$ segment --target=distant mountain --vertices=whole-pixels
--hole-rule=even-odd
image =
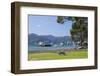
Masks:
[[[66,42],[71,41],[72,41],[71,37],[69,36],[64,36],[58,37],[51,35],[39,35],[32,33],[28,35],[28,44],[31,45],[38,45],[39,42],[46,42],[54,44],[58,44],[62,43],[66,44]]]

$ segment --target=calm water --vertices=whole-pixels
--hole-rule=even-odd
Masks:
[[[28,45],[28,50],[31,51],[37,51],[50,50],[57,50],[64,49],[68,49],[75,48],[75,46],[74,45],[70,46],[62,46],[56,47],[50,46],[52,47],[47,47],[35,46],[30,45],[29,47]]]

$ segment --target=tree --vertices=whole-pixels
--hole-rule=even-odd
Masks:
[[[88,25],[87,27],[88,23],[87,19],[88,21],[87,17],[68,17],[62,16],[58,16],[57,18],[57,22],[61,24],[63,24],[67,21],[72,21],[72,27],[70,31],[71,37],[75,44],[77,44],[81,46],[85,46],[87,47],[86,43],[87,43],[88,34],[87,29],[88,31]],[[84,44],[85,44],[86,45],[84,45]]]

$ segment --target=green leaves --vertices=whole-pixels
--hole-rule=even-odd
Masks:
[[[88,37],[87,39],[88,35],[88,18],[86,17],[70,17],[62,16],[58,16],[57,18],[57,22],[61,24],[65,23],[67,21],[72,21],[72,29],[70,31],[71,36],[74,42],[80,42],[80,45],[83,46],[83,42],[86,41],[87,41]]]
[[[64,17],[60,16],[57,17],[57,22],[63,24],[64,22]]]

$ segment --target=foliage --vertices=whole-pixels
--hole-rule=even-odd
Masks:
[[[81,46],[85,46],[86,45],[87,47],[87,44],[88,32],[87,33],[88,29],[88,18],[86,17],[70,17],[62,16],[58,16],[57,18],[57,22],[61,24],[63,24],[67,21],[72,21],[72,27],[70,31],[71,36],[73,41],[77,44]],[[85,45],[84,44],[85,42]]]

